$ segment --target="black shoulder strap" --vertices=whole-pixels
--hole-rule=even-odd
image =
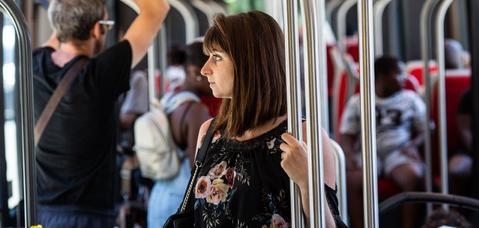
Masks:
[[[215,126],[215,119],[213,119],[208,129],[202,144],[196,156],[195,163],[194,171],[189,181],[187,190],[184,195],[182,203],[179,209],[178,213],[182,213],[186,211],[190,211],[194,205],[194,197],[190,197],[193,190],[193,186],[194,186],[197,179],[198,172],[202,167],[206,158],[208,148],[212,140]]]
[[[35,126],[34,133],[35,142],[35,146],[38,145],[39,141],[40,140],[44,130],[57,107],[63,97],[65,93],[70,87],[71,84],[77,76],[82,68],[88,61],[87,59],[79,58],[67,72],[63,77],[52,95],[44,109],[41,114]]]

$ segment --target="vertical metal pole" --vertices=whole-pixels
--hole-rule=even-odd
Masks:
[[[301,0],[301,9],[303,13],[305,29],[304,32],[304,54],[305,68],[304,70],[306,78],[305,86],[306,96],[306,109],[308,122],[307,129],[308,159],[309,206],[310,208],[310,227],[325,227],[324,198],[324,176],[322,166],[323,162],[322,137],[322,114],[319,110],[324,110],[321,106],[320,100],[321,96],[319,91],[321,87],[320,81],[318,77],[326,77],[324,71],[326,66],[325,61],[325,43],[322,35],[324,19],[324,0]]]
[[[338,205],[340,214],[342,219],[345,224],[348,224],[348,218],[347,199],[347,195],[346,174],[347,176],[346,169],[346,161],[344,153],[340,145],[333,140],[330,140],[331,147],[333,148],[335,160],[336,170],[336,174],[337,176],[336,181],[338,192],[339,197],[338,198]]]
[[[19,73],[16,77],[16,80],[19,84],[18,96],[20,101],[17,112],[18,111],[20,135],[20,150],[23,156],[22,165],[24,177],[23,179],[24,191],[25,227],[29,227],[36,223],[36,190],[35,161],[33,137],[33,108],[32,57],[32,53],[29,31],[25,23],[25,19],[13,0],[2,0],[0,3],[0,9],[11,18],[16,32],[19,50],[18,62],[19,64]]]
[[[438,101],[439,125],[439,142],[440,152],[441,174],[441,192],[444,194],[448,194],[449,190],[448,185],[448,170],[447,139],[447,124],[446,101],[445,70],[444,30],[445,14],[454,0],[443,0],[440,4],[436,16],[435,20],[436,38],[436,47],[438,70],[438,90],[439,97]],[[443,206],[447,209],[447,205]]]
[[[360,56],[360,94],[361,100],[360,104],[361,110],[361,129],[362,135],[361,139],[362,145],[363,171],[363,175],[364,213],[364,226],[370,228],[374,228],[378,227],[378,201],[377,194],[376,143],[375,99],[374,66],[374,46],[372,11],[373,9],[372,0],[359,0],[358,5],[359,50]]]
[[[299,36],[296,18],[298,18],[298,5],[296,1],[285,0],[283,9],[284,11],[284,20],[285,48],[287,87],[288,119],[288,131],[300,141],[302,141],[302,131],[301,108],[301,95],[299,67],[299,42]],[[290,181],[291,196],[290,194],[291,202],[291,223],[292,227],[300,228],[305,223],[302,214],[300,188],[292,181]]]
[[[382,56],[384,51],[383,44],[383,16],[385,9],[389,4],[393,0],[377,0],[374,4],[374,21],[375,29],[374,27],[375,41],[375,51],[376,56]]]
[[[424,128],[425,130],[425,152],[426,174],[425,183],[427,192],[432,192],[432,145],[431,122],[431,91],[432,85],[430,73],[429,68],[430,59],[432,58],[432,44],[431,39],[432,30],[431,26],[432,18],[432,13],[438,1],[439,0],[427,0],[424,4],[422,8],[420,22],[421,50],[422,60],[424,65],[423,70],[423,74],[425,85],[426,120]],[[429,215],[432,211],[432,205],[427,203],[427,210]]]
[[[167,29],[165,24],[164,28],[160,29],[159,34],[159,50],[160,60],[159,64],[160,80],[160,87],[159,96],[161,97],[164,93],[166,90],[166,85],[165,74],[167,66]]]

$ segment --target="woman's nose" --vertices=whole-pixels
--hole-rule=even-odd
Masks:
[[[208,63],[207,61],[203,67],[202,67],[200,71],[201,75],[206,76],[206,77],[210,75],[211,75],[211,70],[208,65]]]

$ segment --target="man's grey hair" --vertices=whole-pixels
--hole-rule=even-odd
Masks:
[[[105,5],[104,0],[51,0],[48,12],[48,17],[52,27],[55,32],[57,37],[60,42],[64,42],[73,40],[82,41],[87,40],[90,36],[90,30],[92,29],[96,22],[103,19],[105,12]]]

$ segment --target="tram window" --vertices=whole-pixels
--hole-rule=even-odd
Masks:
[[[7,166],[7,180],[9,192],[8,205],[9,208],[13,208],[17,206],[20,200],[21,191],[19,175],[18,162],[16,130],[15,109],[15,97],[14,93],[16,85],[15,77],[16,71],[17,73],[15,62],[15,49],[16,37],[14,27],[11,21],[8,17],[4,17],[4,22],[2,30],[3,34],[2,40],[3,50],[3,68],[2,66],[3,78],[4,106],[5,125],[4,123],[5,146],[4,144],[5,149]]]

